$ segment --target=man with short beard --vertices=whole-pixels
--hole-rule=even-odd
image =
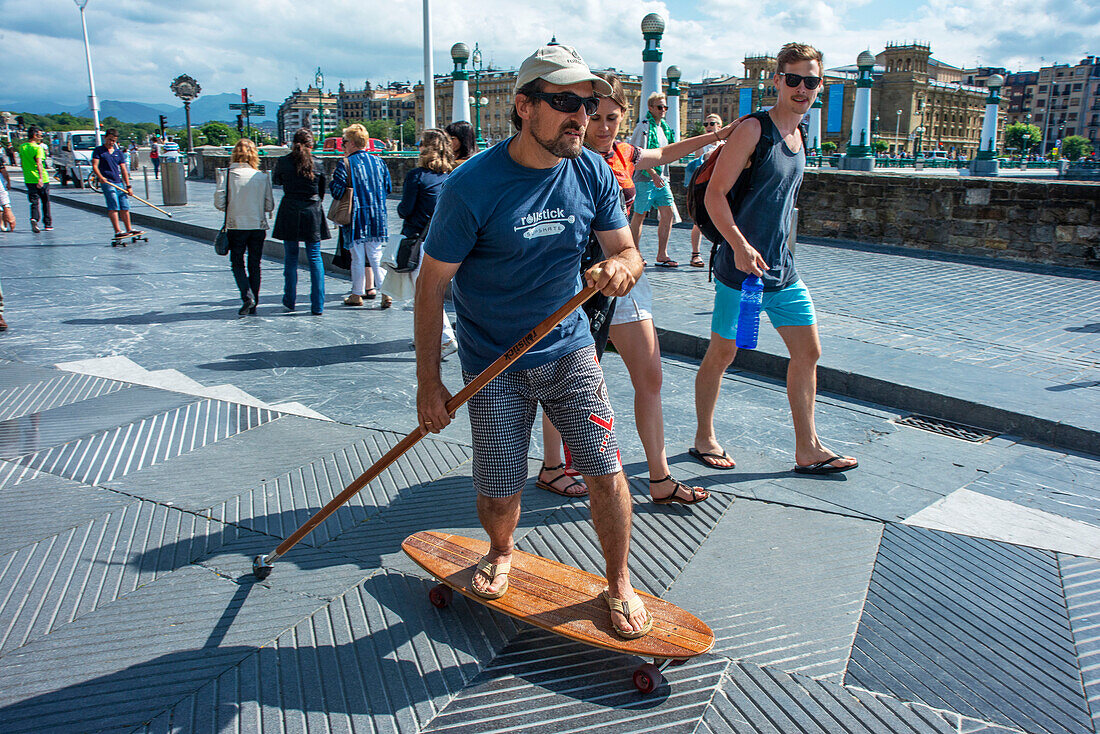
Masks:
[[[599,105],[594,93],[611,94],[610,84],[597,77],[571,47],[549,44],[524,61],[517,75],[512,121],[519,133],[474,157],[452,173],[439,198],[424,250],[416,297],[417,403],[420,423],[437,433],[451,421],[444,405],[451,397],[440,376],[441,316],[445,287],[452,279],[462,374],[467,384],[523,336],[573,296],[582,285],[578,268],[590,231],[594,231],[607,257],[594,284],[607,296],[626,295],[643,269],[619,203],[619,187],[611,170],[598,155],[582,147],[588,117]],[[527,479],[527,454],[533,420],[540,403],[571,449],[574,467],[582,474],[590,491],[593,521],[604,552],[608,590],[605,595],[617,634],[627,638],[642,637],[652,626],[652,620],[631,586],[627,566],[631,521],[631,503],[614,436],[614,419],[586,318],[579,309],[467,403],[473,439],[473,475],[479,518],[490,539],[490,551],[479,563],[471,584],[475,594],[495,600],[507,592],[514,533],[520,513],[520,492]]]

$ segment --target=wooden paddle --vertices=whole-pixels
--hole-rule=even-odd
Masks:
[[[270,554],[257,556],[253,562],[253,574],[259,581],[267,578],[273,569],[273,563],[287,552],[318,525],[430,432],[422,423],[398,443],[286,539]],[[598,287],[586,286],[572,298],[523,337],[446,403],[447,412],[453,414],[510,365],[532,348],[570,314],[598,292]],[[602,274],[602,269],[597,266],[590,269],[587,274],[592,281],[598,281]]]

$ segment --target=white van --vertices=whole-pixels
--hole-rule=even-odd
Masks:
[[[57,133],[51,155],[56,173],[62,185],[72,181],[77,188],[82,188],[92,174],[91,155],[95,147],[95,132],[91,130],[76,130]]]

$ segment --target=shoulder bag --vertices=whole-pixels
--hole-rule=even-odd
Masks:
[[[394,259],[394,272],[404,273],[415,271],[420,262],[422,245],[426,238],[430,222],[430,217],[418,235],[411,237],[403,237],[398,246]]]
[[[328,211],[327,218],[336,224],[342,226],[350,225],[352,221],[353,205],[353,196],[352,173],[349,162],[345,159],[344,163],[347,167],[347,175],[346,188],[344,194],[338,199],[333,200]]]
[[[225,217],[223,221],[223,225],[216,237],[214,243],[214,248],[217,255],[224,256],[229,253],[229,241],[227,231],[227,223],[229,207],[230,169],[226,169],[226,196]]]

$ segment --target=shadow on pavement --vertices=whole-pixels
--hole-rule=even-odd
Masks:
[[[201,364],[196,367],[217,371],[262,370],[281,367],[308,367],[368,361],[380,361],[396,363],[416,363],[407,338],[371,343],[342,345],[295,350],[275,350],[227,355],[223,361]],[[411,355],[403,358],[377,359],[385,355],[395,355],[403,353]]]

